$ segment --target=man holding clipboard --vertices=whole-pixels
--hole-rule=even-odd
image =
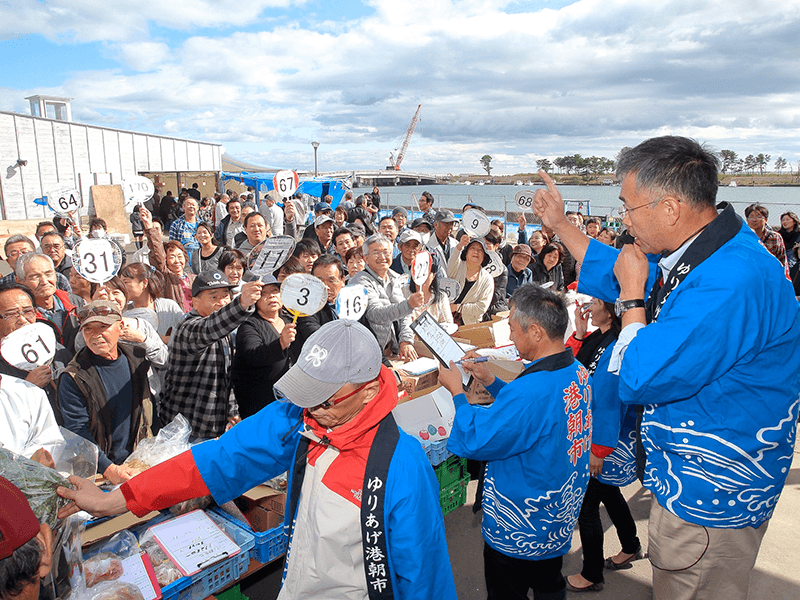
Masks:
[[[523,599],[532,588],[535,600],[565,600],[567,583],[561,573],[563,556],[569,551],[573,532],[589,477],[589,448],[591,436],[590,375],[564,346],[563,340],[569,319],[564,301],[556,293],[532,284],[524,284],[510,298],[511,312],[509,317],[511,337],[521,357],[533,362],[509,385],[491,374],[483,362],[469,362],[479,356],[472,350],[460,363],[496,400],[489,406],[470,406],[463,392],[461,374],[451,360],[449,369],[440,369],[439,382],[453,394],[456,411],[447,449],[460,457],[488,462],[483,490],[483,523],[485,580],[489,600]]]

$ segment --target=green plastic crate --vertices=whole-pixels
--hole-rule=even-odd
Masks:
[[[218,593],[214,596],[219,600],[249,600],[248,596],[244,596],[241,592],[240,584],[238,584],[233,587],[221,593]]]
[[[467,462],[465,458],[455,456],[451,456],[442,463],[434,468],[435,473],[438,481],[440,490],[444,490],[448,486],[462,479],[467,472]]]
[[[440,504],[444,515],[465,504],[466,498],[467,486],[470,480],[469,473],[466,473],[461,479],[440,490]]]

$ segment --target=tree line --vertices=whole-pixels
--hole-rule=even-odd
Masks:
[[[555,168],[559,174],[578,175],[584,179],[590,180],[600,175],[614,173],[617,161],[605,157],[590,156],[584,158],[580,153],[566,156],[556,157],[552,162],[546,158],[536,160],[536,167],[549,173]],[[757,172],[763,175],[772,159],[771,155],[762,153],[756,155],[751,154],[743,158],[739,157],[737,153],[731,150],[721,150],[718,154],[721,161],[721,174],[737,174],[751,175]],[[782,157],[777,157],[774,162],[774,169],[779,174],[788,167],[790,174],[793,174],[792,164]],[[485,155],[479,160],[489,176],[493,168],[490,162],[494,159],[489,155]],[[629,148],[625,147],[616,155],[618,160],[621,153]],[[797,170],[800,175],[800,161]]]

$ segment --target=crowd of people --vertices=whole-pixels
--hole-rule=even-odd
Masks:
[[[800,220],[786,212],[777,231],[766,224],[770,213],[759,203],[746,208],[744,221],[729,207],[715,206],[717,159],[691,139],[668,137],[645,141],[620,159],[622,232],[565,209],[557,187],[547,175],[533,203],[542,228],[529,234],[522,214],[513,233],[498,219],[483,238],[468,234],[449,209],[435,210],[433,196],[423,192],[417,219],[400,207],[381,217],[380,191],[342,198],[334,210],[330,196],[305,209],[304,199],[260,199],[229,191],[204,199],[195,188],[151,200],[131,215],[137,249],[110,281],[90,284],[69,260],[69,250],[83,235],[79,226],[58,218],[38,225],[34,239],[11,235],[3,248],[13,273],[0,283],[0,336],[37,321],[52,327],[58,343],[54,364],[24,372],[0,358],[0,396],[8,424],[0,424],[2,445],[28,457],[58,436],[57,423],[99,446],[99,473],[122,488],[106,495],[82,479],[61,493],[96,515],[114,514],[128,508],[139,515],[209,493],[220,504],[280,473],[289,470],[290,547],[282,597],[455,598],[437,484],[420,445],[398,430],[391,415],[398,395],[390,360],[416,360],[412,321],[426,310],[441,324],[474,325],[508,312],[511,338],[527,367],[512,383],[501,382],[471,351],[462,365],[495,399],[489,407],[468,404],[456,365],[440,369],[439,381],[452,394],[457,411],[447,448],[457,455],[486,463],[482,492],[485,579],[489,597],[549,600],[604,588],[604,570],[622,569],[646,553],[620,488],[640,478],[653,495],[648,545],[656,599],[746,598],[749,575],[787,472],[798,414],[800,310],[797,299]],[[134,448],[180,414],[191,424],[193,450],[137,476],[124,462]],[[320,312],[294,318],[283,308],[279,284],[293,273],[307,273],[323,282],[328,296]],[[293,255],[269,276],[249,271],[267,237],[295,237]],[[335,302],[346,285],[364,286],[366,309],[359,323],[339,319]],[[577,522],[583,549],[583,570],[565,578],[560,570]],[[603,556],[602,502],[615,526],[622,549],[614,556]],[[575,307],[575,332],[567,339],[567,288],[588,294],[593,302]],[[431,254],[431,272],[421,284],[410,277],[416,257],[424,250]],[[104,221],[92,219],[89,235],[100,239],[108,234]],[[724,323],[712,314],[721,303],[729,313]]]

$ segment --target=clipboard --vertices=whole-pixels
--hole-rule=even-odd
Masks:
[[[463,358],[466,354],[460,346],[426,310],[410,325],[412,330],[445,368],[450,368],[449,361],[457,362]],[[456,364],[462,376],[462,385],[469,387],[473,377]]]
[[[183,575],[191,576],[216,563],[240,553],[242,549],[203,511],[198,509],[150,528],[156,541]]]

